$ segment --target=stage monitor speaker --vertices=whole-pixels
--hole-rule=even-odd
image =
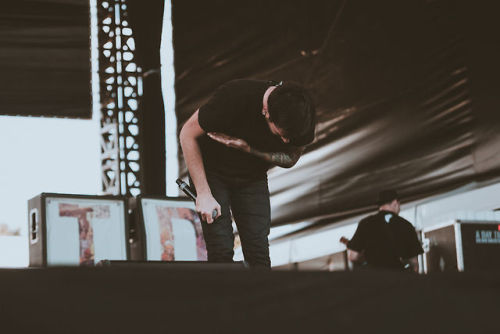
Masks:
[[[129,260],[129,230],[127,214],[127,206],[125,198],[120,196],[100,196],[42,193],[28,201],[28,219],[30,267],[63,266],[93,265],[103,259],[114,260]]]
[[[424,243],[428,249],[424,256],[424,270],[426,273],[446,271],[500,271],[500,221],[475,221],[451,220],[451,221],[424,229],[423,234]]]
[[[160,261],[207,261],[207,252],[200,219],[198,215],[195,211],[195,206],[193,202],[185,198],[177,197],[145,197],[139,196],[136,200],[137,210],[135,222],[135,231],[138,237],[137,241],[140,245],[142,256],[134,256],[133,260]]]

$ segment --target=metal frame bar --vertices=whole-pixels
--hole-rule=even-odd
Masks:
[[[142,70],[135,62],[135,45],[130,25],[127,19],[127,0],[97,0],[99,55],[99,67],[101,110],[100,126],[101,130],[101,169],[102,189],[105,194],[138,196],[141,192],[142,186],[139,135],[139,101],[142,95]]]

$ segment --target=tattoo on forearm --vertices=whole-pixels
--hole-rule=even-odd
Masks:
[[[263,159],[276,165],[281,167],[288,168],[293,167],[300,157],[302,151],[284,152],[261,152],[252,148],[251,148],[249,152]]]

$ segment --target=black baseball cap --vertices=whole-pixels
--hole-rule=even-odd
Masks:
[[[399,196],[396,190],[384,190],[380,192],[379,191],[378,200],[378,205],[380,206],[385,204],[390,203],[394,200],[399,200]]]

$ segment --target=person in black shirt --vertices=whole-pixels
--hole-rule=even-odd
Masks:
[[[359,222],[357,229],[353,237],[347,244],[349,260],[355,263],[366,261],[369,267],[384,269],[393,269],[400,270],[405,269],[405,265],[409,265],[413,271],[418,272],[418,261],[417,256],[423,252],[421,245],[414,228],[411,223],[398,215],[400,211],[400,204],[397,192],[390,190],[386,190],[379,193],[379,209],[378,213],[365,218]]]
[[[191,180],[197,193],[196,210],[201,215],[204,235],[207,246],[208,262],[231,262],[233,258],[234,239],[231,215],[233,216],[238,228],[245,260],[252,266],[270,267],[268,236],[270,229],[270,208],[267,172],[272,166],[290,168],[297,162],[305,146],[313,141],[315,126],[315,110],[311,97],[300,85],[291,82],[279,83],[257,80],[233,80],[219,87],[209,101],[197,110],[183,126],[180,133],[180,141]],[[212,210],[217,210],[217,216],[213,219]]]

